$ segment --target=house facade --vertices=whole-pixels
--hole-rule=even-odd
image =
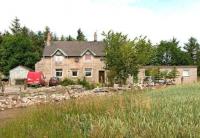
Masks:
[[[42,59],[37,63],[36,62],[35,69],[37,71],[41,71],[45,74],[46,80],[48,80],[52,77],[58,77],[61,79],[67,78],[76,80],[77,78],[81,79],[86,78],[88,81],[96,83],[105,83],[106,81],[106,74],[104,60],[104,46],[103,42],[89,42],[69,41],[55,41],[50,43],[45,46]]]
[[[47,81],[52,77],[57,77],[61,79],[68,78],[73,80],[87,78],[85,79],[89,81],[95,83],[107,83],[107,77],[104,60],[105,54],[105,46],[103,42],[96,42],[96,36],[94,37],[94,41],[90,42],[78,41],[51,41],[50,35],[48,35],[47,42],[43,52],[43,56],[41,60],[35,65],[35,70],[43,72],[45,76]],[[176,84],[186,83],[190,83],[197,82],[197,66],[174,66],[178,69],[179,75],[176,79]],[[173,66],[144,66],[139,69],[138,79],[141,83],[146,76],[145,71],[150,68],[159,67],[160,71],[170,71],[175,67]],[[133,83],[133,80],[131,76],[128,80],[128,82]]]
[[[159,68],[162,73],[162,71],[166,71],[168,72],[174,69],[175,67],[178,72],[178,75],[176,79],[175,78],[175,83],[178,84],[184,84],[193,83],[197,82],[197,66],[145,66],[141,68],[140,68],[138,76],[139,81],[142,82],[146,76],[146,70],[154,68]]]

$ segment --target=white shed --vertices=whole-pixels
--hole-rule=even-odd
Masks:
[[[31,69],[28,68],[23,66],[18,66],[14,68],[9,71],[9,77],[11,86],[12,85],[23,84],[25,79],[27,78],[27,75],[28,73]]]

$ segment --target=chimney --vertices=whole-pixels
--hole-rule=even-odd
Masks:
[[[94,42],[97,42],[97,32],[94,32]]]
[[[49,46],[51,45],[51,34],[52,33],[48,32],[47,37],[46,45]]]

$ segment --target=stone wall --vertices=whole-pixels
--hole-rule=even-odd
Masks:
[[[177,84],[181,84],[181,83],[185,84],[189,83],[193,83],[197,82],[197,67],[193,66],[176,66],[177,71],[179,72],[179,76],[176,78],[175,83]],[[148,66],[141,68],[139,71],[138,77],[140,81],[141,80],[144,79],[145,75],[145,71],[146,69],[156,67],[154,66]],[[173,66],[159,66],[161,72],[162,71],[170,71],[175,67]],[[185,71],[188,71],[189,75],[188,76],[184,76],[183,72]]]

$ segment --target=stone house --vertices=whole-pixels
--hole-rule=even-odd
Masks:
[[[66,78],[75,79],[79,78],[82,79],[85,77],[87,80],[96,83],[105,83],[106,81],[106,74],[104,60],[104,46],[103,42],[99,42],[95,41],[91,42],[77,41],[52,41],[45,46],[42,59],[37,63],[36,62],[35,69],[37,71],[41,71],[43,72],[45,76],[47,81],[52,77],[54,76],[58,77],[62,79]]]
[[[9,81],[11,85],[24,84],[24,82],[27,77],[28,72],[32,69],[30,69],[28,68],[20,65],[14,68],[9,71]]]
[[[175,79],[175,83],[178,84],[182,84],[193,83],[197,82],[197,66],[145,66],[141,68],[140,68],[138,76],[139,81],[141,82],[146,77],[145,73],[146,75],[145,71],[152,68],[159,68],[161,72],[162,71],[170,71],[175,67],[177,70],[179,74],[177,78]]]
[[[42,58],[35,66],[35,71],[42,71],[45,76],[47,81],[52,77],[58,77],[62,79],[67,78],[74,79],[74,80],[78,79],[82,79],[85,77],[88,81],[96,83],[106,83],[107,81],[104,59],[105,55],[105,50],[104,52],[105,47],[103,42],[97,42],[96,37],[97,39],[96,33],[94,36],[94,41],[89,42],[79,41],[51,41],[51,37],[49,33],[47,40],[47,43],[44,49]],[[190,83],[197,82],[197,66],[176,66],[176,67],[180,74],[178,78],[176,79],[176,83],[180,84],[181,83]],[[138,77],[139,81],[142,81],[145,77],[145,70],[149,68],[156,67],[154,66],[145,66],[141,68],[140,67]],[[160,71],[166,70],[170,71],[175,66],[160,66]],[[133,82],[133,79],[128,78],[128,82]]]

